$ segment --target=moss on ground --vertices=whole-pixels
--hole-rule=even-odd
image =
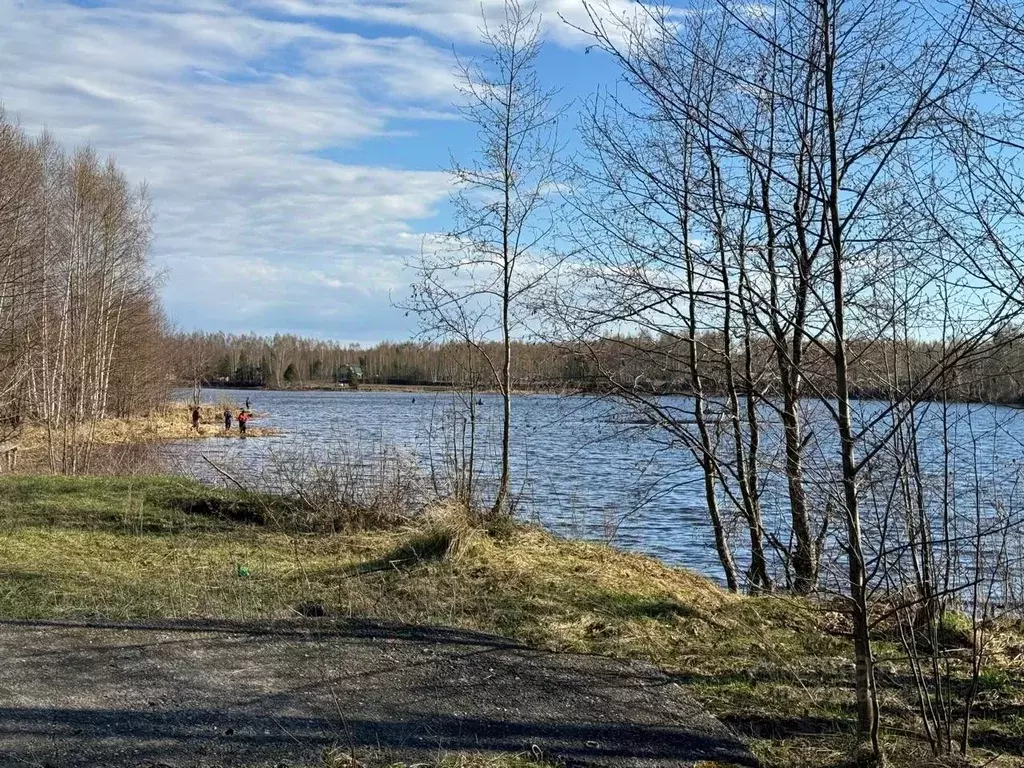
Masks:
[[[429,515],[414,528],[318,536],[278,532],[257,524],[284,501],[211,489],[180,478],[65,478],[15,477],[0,479],[0,616],[11,618],[204,618],[253,619],[298,617],[308,605],[322,606],[326,615],[445,625],[498,633],[541,647],[647,659],[677,675],[676,680],[748,740],[767,766],[836,766],[853,748],[852,656],[842,617],[825,606],[790,597],[735,598],[693,573],[597,544],[561,540],[532,527],[512,528],[498,538],[478,531],[454,515]],[[996,635],[984,674],[974,727],[976,756],[995,766],[1020,765],[1024,754],[1024,628],[1005,626]],[[928,765],[926,745],[912,736],[918,730],[912,692],[896,646],[878,641],[885,737],[895,765]],[[465,768],[528,768],[529,762],[448,762],[441,765]]]

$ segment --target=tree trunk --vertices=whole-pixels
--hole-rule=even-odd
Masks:
[[[827,122],[829,186],[827,196],[832,268],[832,320],[834,327],[834,355],[837,407],[837,425],[841,443],[842,485],[847,531],[847,549],[850,598],[852,604],[855,664],[855,684],[859,738],[870,743],[873,759],[881,760],[878,713],[869,622],[868,589],[860,522],[854,433],[849,391],[847,348],[845,332],[845,271],[840,210],[840,166],[838,156],[838,131],[835,102],[835,53],[833,0],[820,0],[824,58],[825,113]]]

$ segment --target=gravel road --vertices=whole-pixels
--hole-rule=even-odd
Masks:
[[[0,766],[94,767],[319,766],[325,747],[352,752],[365,766],[430,759],[445,751],[530,752],[567,765],[651,768],[690,766],[706,760],[749,767],[757,763],[741,742],[665,675],[649,665],[591,656],[537,652],[491,636],[446,629],[310,620],[302,624],[180,623],[133,625],[63,622],[0,622]]]

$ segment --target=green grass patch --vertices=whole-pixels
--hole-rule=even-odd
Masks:
[[[104,530],[124,534],[169,534],[232,529],[230,523],[245,522],[263,524],[290,506],[291,502],[270,496],[227,491],[209,487],[181,477],[107,477],[15,476],[0,479],[0,524],[5,530],[37,526],[66,529]]]

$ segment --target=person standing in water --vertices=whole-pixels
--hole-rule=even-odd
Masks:
[[[224,426],[226,431],[230,431],[232,424],[232,413],[230,409],[226,407],[223,414],[224,418]]]
[[[248,396],[245,401],[245,409],[247,412],[250,408],[250,400]]]

